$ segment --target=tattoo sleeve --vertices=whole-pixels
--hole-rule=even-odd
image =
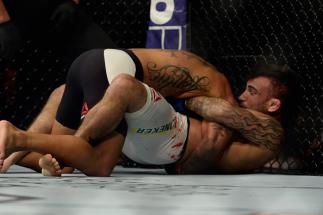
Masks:
[[[156,63],[149,62],[147,66],[150,75],[150,79],[155,82],[158,86],[160,90],[169,87],[171,87],[186,91],[198,90],[199,91],[204,92],[209,90],[210,84],[208,77],[204,76],[192,76],[190,70],[184,67],[173,65],[165,65],[158,67]]]
[[[283,130],[279,122],[269,116],[262,114],[257,115],[247,109],[233,106],[228,102],[223,99],[219,98],[203,97],[197,97],[188,100],[186,104],[187,108],[195,112],[200,115],[205,119],[209,121],[214,121],[222,124],[237,131],[245,138],[251,142],[266,148],[268,150],[276,152],[278,148],[283,135]]]

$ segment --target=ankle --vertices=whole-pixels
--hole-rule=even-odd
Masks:
[[[26,131],[18,130],[16,130],[14,136],[14,140],[16,147],[19,151],[25,150],[27,148],[28,144],[28,138],[27,133]]]

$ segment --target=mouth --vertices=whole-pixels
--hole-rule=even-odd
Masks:
[[[240,101],[239,106],[245,108],[246,106],[247,105],[243,102],[241,102]]]

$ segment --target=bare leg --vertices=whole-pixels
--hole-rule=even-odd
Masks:
[[[100,176],[106,176],[110,174],[120,155],[124,139],[122,135],[114,132],[107,136],[106,140],[101,143],[98,148],[94,148],[82,139],[71,135],[55,135],[41,134],[23,131],[16,128],[10,123],[6,121],[0,121],[0,134],[1,132],[0,147],[3,149],[2,154],[4,156],[15,151],[24,150],[29,150],[38,152],[43,154],[50,153],[57,159],[63,161],[63,162],[80,170],[87,175]]]
[[[40,133],[49,134],[52,132],[52,128],[54,123],[57,110],[63,94],[65,85],[62,85],[54,90],[51,94],[47,102],[41,112],[36,118],[28,129],[27,131]]]
[[[99,174],[97,173],[91,175],[100,176],[107,176],[112,172],[113,168],[117,163],[120,157],[122,146],[124,141],[124,137],[118,133],[114,132],[108,136],[106,140],[102,143],[94,147],[94,149],[98,154],[101,165],[97,165],[98,170]],[[70,173],[65,171],[64,170],[60,171],[59,165],[55,158],[54,162],[52,155],[48,156],[49,155],[44,155],[40,160],[39,164],[42,169],[42,174],[48,176],[61,176],[62,173]],[[84,171],[83,172],[90,175],[91,174]],[[101,166],[101,169],[98,168]],[[91,160],[88,162],[92,162]]]
[[[28,152],[26,156],[22,158],[19,162],[16,163],[17,165],[29,168],[34,170],[38,172],[41,172],[42,167],[39,166],[39,161],[44,155],[40,153],[36,152]],[[62,173],[72,173],[74,170],[74,168],[69,167],[65,167],[63,168],[62,169]],[[11,155],[6,159],[6,160],[11,157]],[[12,156],[14,154],[13,152]],[[18,153],[20,153],[19,151]]]
[[[99,139],[103,138],[108,134],[113,131],[120,122],[123,117],[125,112],[134,112],[138,110],[144,106],[147,97],[147,93],[145,88],[142,83],[131,76],[123,74],[116,77],[112,82],[101,101],[96,105],[89,111],[80,127],[77,131],[75,135],[81,137],[86,140],[95,139]]]
[[[33,122],[27,131],[41,133],[49,134],[52,132],[52,128],[57,110],[59,104],[64,90],[64,84],[53,91],[44,107],[41,112]],[[34,152],[25,151],[21,151],[12,154],[4,160],[3,166],[0,172],[5,172],[9,169],[11,165],[16,164],[25,167],[30,168],[36,171],[40,172],[41,168],[39,167],[38,162],[39,158],[44,155]]]
[[[119,157],[122,148],[123,142],[117,141],[111,141],[111,135],[117,135],[112,132],[121,120],[125,112],[133,112],[138,110],[146,103],[146,90],[142,83],[128,75],[119,75],[111,84],[103,98],[93,109],[91,109],[85,118],[85,126],[81,126],[79,134],[83,139],[76,136],[66,135],[54,135],[38,134],[19,130],[6,121],[0,121],[0,132],[2,133],[0,141],[0,152],[2,157],[18,150],[30,150],[42,153],[50,153],[59,160],[80,170],[86,174],[91,175],[108,175],[112,170]],[[90,137],[99,140],[103,140],[103,145],[98,147],[99,151],[94,149],[86,142]],[[119,137],[115,138],[120,141],[120,134]],[[110,152],[110,156],[106,155]]]

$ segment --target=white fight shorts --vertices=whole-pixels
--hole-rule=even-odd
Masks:
[[[126,113],[125,118],[128,125],[128,129],[123,149],[123,153],[131,159],[142,164],[151,164],[160,165],[173,163],[181,158],[188,134],[188,117],[175,111],[173,108],[158,92],[144,84],[147,91],[147,97],[146,104],[139,111],[132,113]]]
[[[106,73],[108,80],[109,83],[113,82],[112,81],[117,75],[122,74],[127,74],[132,76],[135,77],[136,71],[136,67],[137,67],[134,61],[130,55],[124,50],[116,49],[105,49],[104,52],[104,58]]]

